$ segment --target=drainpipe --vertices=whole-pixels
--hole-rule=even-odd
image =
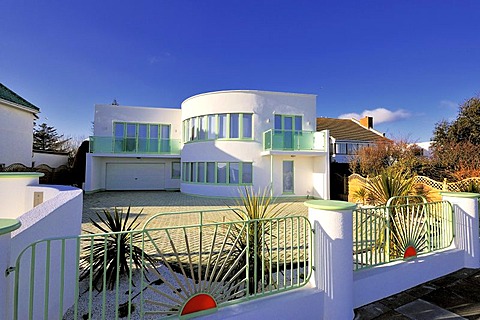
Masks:
[[[274,196],[273,185],[273,156],[274,155],[270,154],[270,194],[272,198]]]

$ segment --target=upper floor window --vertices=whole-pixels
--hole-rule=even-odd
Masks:
[[[253,136],[253,115],[246,113],[225,113],[223,114],[218,114],[195,117],[184,120],[183,131],[188,130],[187,134],[183,133],[184,141],[185,142],[200,140],[198,141],[220,139],[244,139],[251,140]]]
[[[302,123],[303,123],[302,116],[292,115],[282,115],[276,114],[274,117],[274,129],[276,130],[291,131],[302,131],[303,126]]]
[[[143,152],[147,153],[166,152],[170,152],[170,125],[162,124],[134,123],[120,122],[114,122],[114,152],[136,152],[140,153]]]

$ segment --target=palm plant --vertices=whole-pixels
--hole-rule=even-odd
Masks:
[[[91,220],[92,225],[93,225],[106,235],[94,236],[94,232],[87,230],[83,230],[93,236],[85,238],[84,251],[82,256],[80,265],[82,270],[80,276],[80,281],[91,276],[94,287],[101,292],[101,284],[105,279],[106,288],[112,290],[117,280],[117,274],[121,276],[130,273],[130,265],[140,270],[145,274],[147,270],[144,260],[148,261],[153,265],[157,260],[146,252],[137,244],[142,241],[142,233],[138,232],[133,232],[140,224],[137,220],[141,212],[132,220],[130,217],[131,208],[129,206],[125,214],[122,210],[115,207],[113,213],[107,209],[103,209],[103,214],[97,212],[96,215],[101,223]]]
[[[369,195],[372,201],[376,205],[385,205],[389,199],[393,197],[399,197],[411,195],[414,184],[413,178],[409,178],[405,173],[390,168],[385,170],[378,176],[367,181],[365,188]]]

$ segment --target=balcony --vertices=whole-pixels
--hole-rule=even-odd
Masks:
[[[180,139],[159,139],[137,138],[120,138],[112,137],[90,136],[90,153],[102,153],[125,154],[180,154],[181,147],[181,143]]]
[[[312,151],[327,152],[328,145],[327,141],[328,137],[328,131],[315,132],[313,131],[299,131],[277,130],[271,129],[263,133],[264,149],[266,151]]]

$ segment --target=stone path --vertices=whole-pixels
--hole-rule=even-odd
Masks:
[[[433,280],[400,293],[372,303],[355,310],[355,319],[360,320],[413,319],[413,320],[434,319],[480,319],[480,269],[469,269],[465,268],[458,271],[442,277]]]

